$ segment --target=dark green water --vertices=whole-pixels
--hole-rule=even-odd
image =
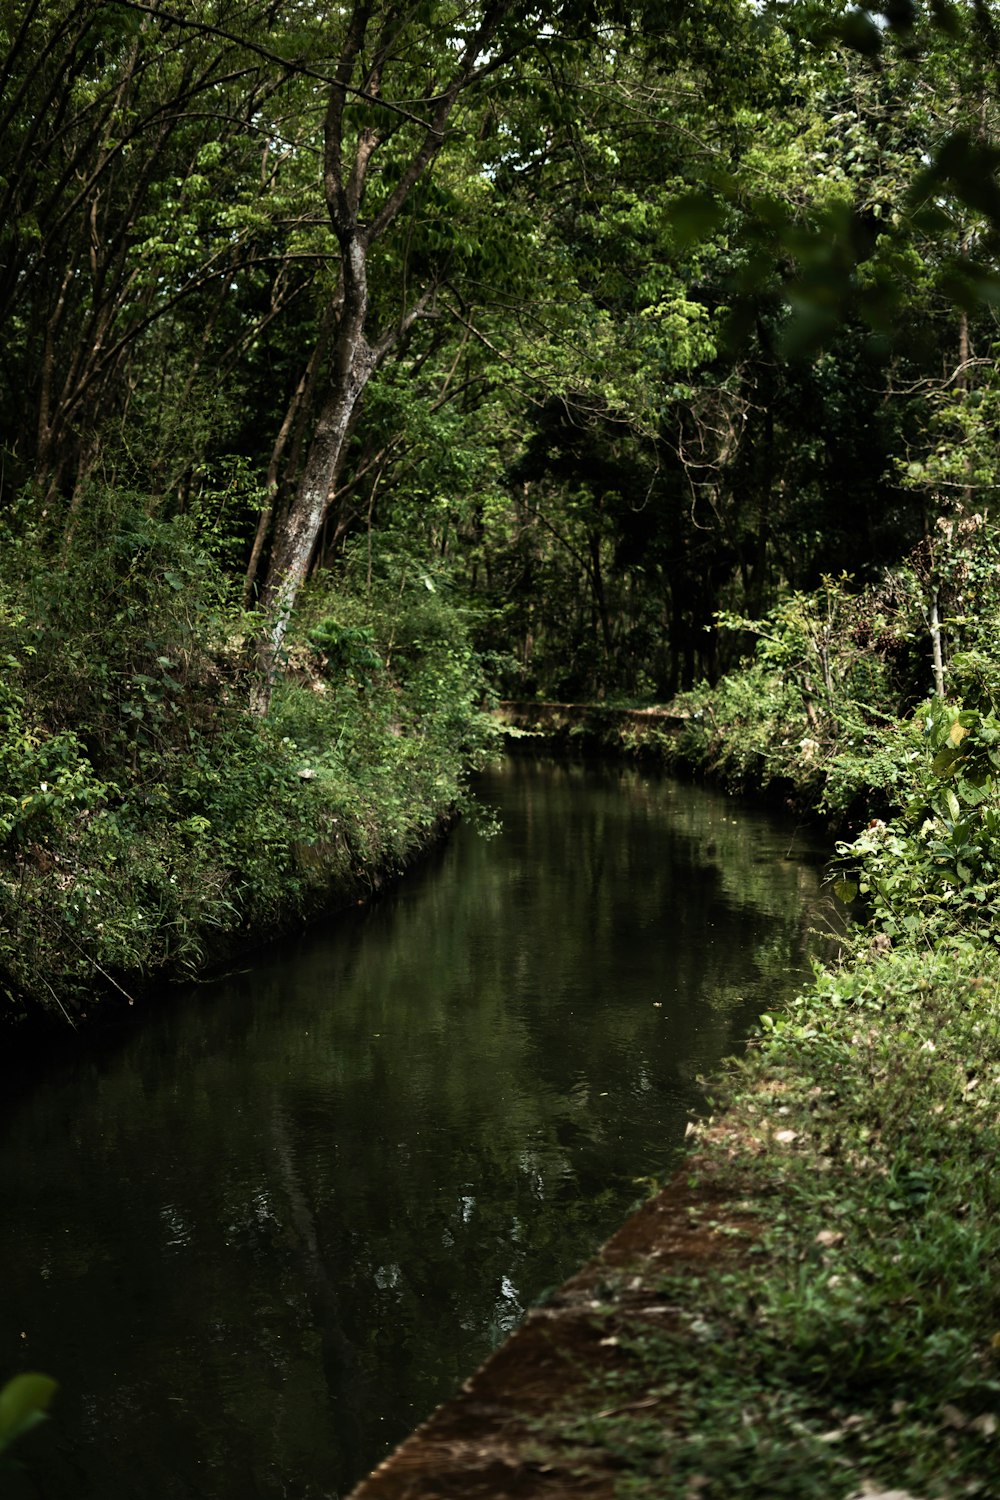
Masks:
[[[487,842],[466,827],[389,898],[298,941],[252,956],[246,973],[173,999],[128,1034],[7,1097],[0,1148],[0,1377],[28,1367],[56,1375],[62,1387],[54,1420],[22,1445],[32,1477],[10,1492],[55,1500],[280,1500],[340,1496],[474,1368],[544,1289],[561,1281],[614,1229],[644,1189],[639,1178],[665,1170],[700,1097],[696,1079],[734,1049],[760,1011],[782,1004],[801,975],[823,854],[800,832],[710,794],[636,772],[511,762],[483,787],[503,818],[503,835]]]

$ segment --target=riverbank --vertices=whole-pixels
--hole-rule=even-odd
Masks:
[[[273,689],[266,718],[250,710],[258,684],[254,642],[261,627],[195,526],[181,517],[161,522],[131,497],[108,493],[89,515],[57,571],[38,537],[12,544],[0,595],[0,1026],[6,1045],[24,1029],[79,1027],[173,982],[200,976],[238,952],[365,897],[406,868],[466,803],[466,776],[490,755],[498,733],[481,706],[483,679],[462,611],[423,582],[406,557],[366,558],[360,580],[346,566],[335,587],[322,575],[311,585],[288,635],[286,668]]]
[[[435,746],[419,758],[400,756],[394,733],[368,733],[365,761],[330,767],[325,750],[276,736],[272,725],[255,725],[247,715],[240,765],[230,761],[226,771],[238,783],[249,774],[270,784],[268,806],[248,797],[232,822],[219,826],[202,814],[182,818],[174,808],[126,809],[127,832],[119,810],[105,806],[68,834],[16,852],[0,875],[0,896],[9,916],[0,966],[0,1032],[7,1046],[42,1043],[55,1033],[94,1027],[152,999],[168,987],[212,976],[254,948],[379,895],[442,839],[465,804],[463,752]],[[242,800],[247,787],[236,785],[235,795]]]
[[[1000,968],[993,927],[997,721],[990,714],[937,704],[877,732],[868,724],[863,746],[816,735],[816,717],[798,700],[799,723],[775,716],[751,739],[739,717],[722,711],[741,691],[731,684],[678,706],[687,721],[665,748],[689,768],[761,792],[779,781],[786,795],[841,820],[864,804],[863,759],[871,811],[898,807],[894,825],[875,817],[853,845],[844,845],[843,898],[866,895],[871,918],[844,965],[823,971],[783,1016],[763,1018],[760,1037],[715,1085],[713,1114],[692,1126],[689,1156],[667,1185],[420,1431],[354,1492],[354,1500],[471,1495],[538,1497],[561,1495],[814,1500],[939,1500],[995,1494],[1000,1424],[1000,1191],[990,1165],[1000,1145]]]
[[[728,1497],[936,1497],[995,1494],[1000,1326],[996,1287],[1000,1232],[995,1174],[983,1168],[999,1145],[1000,1073],[996,1066],[1000,972],[969,953],[948,953],[929,964],[898,955],[873,956],[840,975],[823,976],[731,1071],[718,1097],[718,1112],[694,1128],[690,1157],[672,1179],[471,1381],[463,1392],[354,1492],[354,1500],[395,1500],[416,1495]]]

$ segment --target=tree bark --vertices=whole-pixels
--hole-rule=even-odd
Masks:
[[[348,293],[344,302],[355,302],[348,319],[338,332],[333,382],[322,405],[298,490],[284,525],[275,536],[262,603],[268,625],[259,645],[259,663],[266,688],[256,707],[265,708],[286,635],[289,619],[299,591],[306,577],[312,553],[332,498],[354,409],[377,365],[377,355],[363,334],[363,323],[367,305],[367,286],[363,283],[353,299]]]
[[[939,611],[939,595],[936,587],[932,590],[929,613],[929,631],[931,639],[933,672],[935,695],[940,698],[945,698],[945,674],[943,656],[942,634]]]

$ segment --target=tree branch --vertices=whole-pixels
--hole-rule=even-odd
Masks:
[[[312,78],[329,86],[336,81],[321,71],[312,67],[301,58],[292,59],[284,57],[261,44],[206,22],[190,19],[156,6],[144,4],[139,0],[109,0],[109,3],[149,15],[160,21],[207,35],[214,35],[250,52],[279,67],[288,74]],[[340,86],[347,93],[394,113],[426,129],[430,128],[427,121],[401,105],[369,95],[362,89],[343,82]]]

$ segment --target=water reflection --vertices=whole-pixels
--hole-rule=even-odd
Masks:
[[[377,907],[259,957],[248,972],[179,1000],[123,1043],[63,1068],[11,1110],[0,1154],[0,1246],[8,1290],[0,1314],[0,1370],[44,1368],[63,1383],[57,1422],[33,1440],[36,1492],[49,1499],[313,1497],[338,1495],[455,1387],[546,1288],[559,1282],[615,1226],[637,1194],[636,1179],[663,1169],[698,1096],[696,1079],[736,1045],[750,1020],[785,997],[804,963],[804,934],[818,882],[817,852],[794,830],[707,793],[629,772],[511,762],[483,791],[502,810],[504,834],[486,843],[464,827],[432,863]]]

